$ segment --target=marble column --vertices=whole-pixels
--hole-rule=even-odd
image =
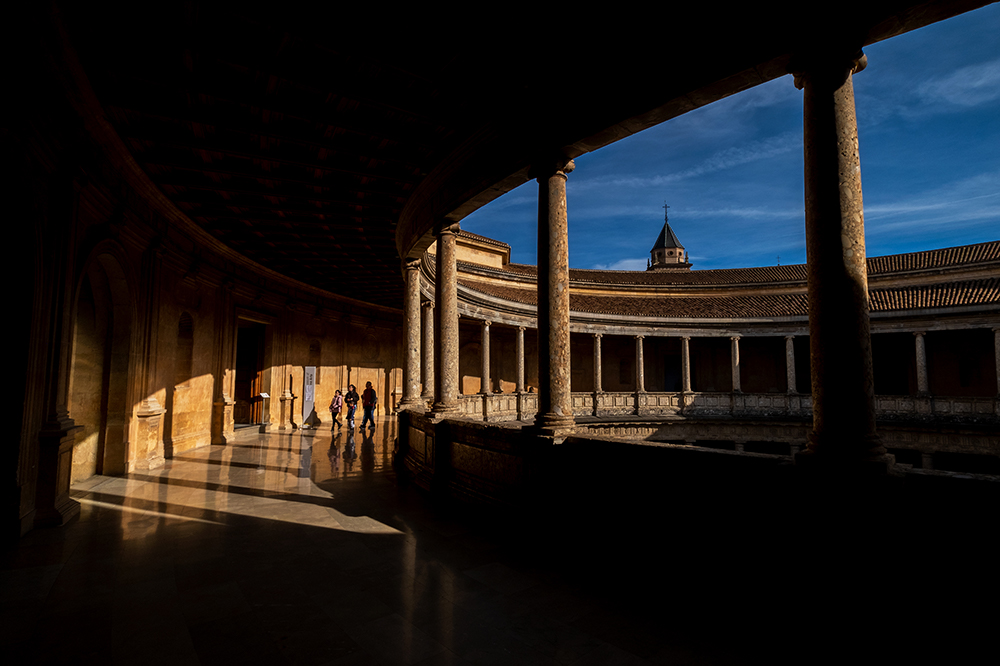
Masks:
[[[422,304],[423,312],[423,324],[422,328],[423,342],[423,360],[421,366],[423,378],[423,390],[421,397],[425,403],[434,398],[434,324],[434,301],[426,301]]]
[[[480,394],[489,395],[492,393],[492,387],[490,369],[490,331],[491,321],[485,319],[482,323],[481,334],[481,385]]]
[[[740,336],[731,336],[731,360],[732,382],[732,391],[735,393],[741,393],[741,373],[740,368],[739,345]]]
[[[916,369],[917,375],[917,385],[918,395],[923,396],[929,394],[928,372],[924,337],[926,333],[923,331],[914,332],[915,340]]]
[[[575,168],[572,160],[558,159],[550,163],[536,165],[532,172],[539,185],[538,212],[538,241],[537,316],[539,335],[539,408],[535,423],[545,434],[562,435],[572,430],[575,423],[572,411],[570,361],[570,315],[568,248],[568,223],[566,193],[567,174]]]
[[[865,67],[866,57],[858,50],[852,57],[834,53],[806,54],[793,65],[796,87],[804,90],[804,132],[805,200],[810,348],[812,376],[813,427],[803,462],[810,459],[835,460],[848,464],[877,460],[884,466],[892,463],[876,432],[861,177],[852,75]]]
[[[420,395],[421,339],[420,334],[420,260],[406,262],[404,270],[405,277],[404,310],[405,349],[403,394],[399,404],[400,408],[407,409],[422,406]]]
[[[788,394],[793,394],[797,393],[797,382],[795,366],[794,336],[785,336],[786,381]]]
[[[636,346],[636,393],[645,393],[644,372],[644,365],[643,342],[644,336],[640,335],[635,336]]]
[[[691,393],[691,372],[689,347],[690,337],[685,336],[681,338],[681,352],[682,374],[682,392],[687,393]]]
[[[447,415],[458,411],[459,365],[458,361],[459,345],[459,333],[457,299],[456,235],[459,230],[459,224],[444,225],[438,230],[437,245],[437,275],[435,287],[435,327],[436,332],[435,369],[435,400],[431,411],[437,415]]]
[[[602,393],[602,363],[601,350],[602,334],[593,334],[593,346],[594,380],[593,384],[595,393]]]

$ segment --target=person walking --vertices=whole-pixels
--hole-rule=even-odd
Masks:
[[[366,388],[361,397],[364,414],[360,430],[364,430],[365,424],[370,421],[370,429],[375,430],[374,411],[377,404],[377,396],[370,381],[366,383]]]
[[[344,397],[344,401],[348,408],[347,422],[349,429],[353,430],[355,426],[355,411],[360,398],[356,390],[355,385],[351,384],[348,387],[348,392]]]
[[[339,420],[339,416],[344,404],[344,399],[341,390],[336,390],[329,408],[333,419],[333,425],[331,426],[331,430],[341,428],[342,424]]]

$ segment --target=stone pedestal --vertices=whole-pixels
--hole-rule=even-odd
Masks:
[[[222,400],[213,403],[213,409],[212,444],[217,445],[225,445],[234,441],[235,437],[235,429],[233,409],[234,409],[234,400],[227,395],[223,395]]]
[[[44,425],[39,435],[39,458],[36,512],[34,526],[55,526],[62,525],[78,515],[80,511],[80,505],[69,497],[73,447],[75,442],[75,432],[83,427],[77,426],[66,413]]]
[[[292,420],[294,405],[294,395],[286,388],[279,397],[279,419],[278,430],[287,430],[294,429],[294,424]]]
[[[166,410],[160,407],[157,401],[150,400],[141,404],[136,414],[136,456],[134,468],[141,470],[157,469],[165,464],[162,430],[163,416]]]

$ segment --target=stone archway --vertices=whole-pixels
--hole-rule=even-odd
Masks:
[[[119,260],[108,251],[93,254],[80,280],[74,309],[73,342],[70,378],[69,415],[80,428],[75,435],[72,460],[71,483],[97,474],[118,475],[127,472],[129,457],[129,433],[133,402],[130,397],[133,316],[127,278]]]

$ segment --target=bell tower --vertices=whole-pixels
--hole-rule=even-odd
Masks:
[[[665,211],[664,218],[664,226],[650,252],[651,260],[647,270],[689,270],[692,264],[688,262],[688,254],[668,223],[668,210],[669,206],[665,203],[663,207]]]

